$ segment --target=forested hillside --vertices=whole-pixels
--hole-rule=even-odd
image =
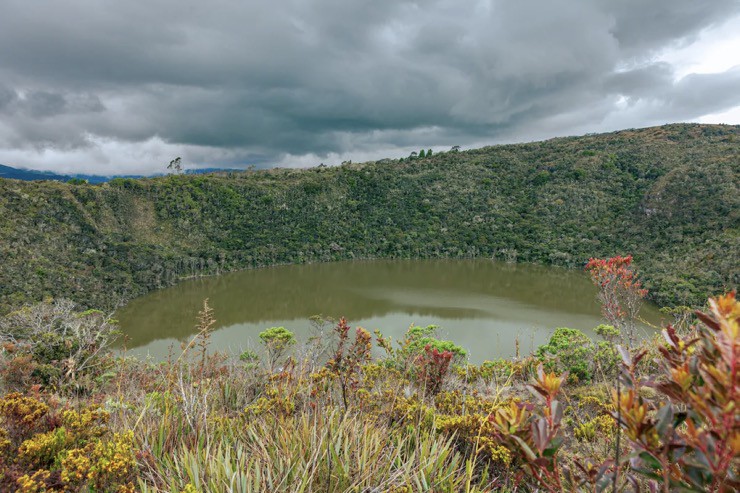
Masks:
[[[684,124],[437,154],[430,157],[306,169],[279,169],[195,176],[183,175],[137,180],[120,178],[102,185],[0,180],[0,311],[49,296],[71,298],[87,306],[104,307],[191,276],[272,264],[322,261],[368,257],[442,257],[483,256],[509,260],[548,263],[580,268],[589,257],[631,253],[654,299],[665,304],[701,303],[708,296],[738,285],[740,244],[740,126]]]

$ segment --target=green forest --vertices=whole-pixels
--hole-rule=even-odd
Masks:
[[[532,262],[582,268],[589,258],[632,253],[653,300],[663,305],[699,305],[709,296],[738,286],[737,254],[740,250],[740,126],[679,124],[668,126],[436,154],[421,157],[306,169],[275,169],[199,176],[177,175],[148,179],[115,179],[104,185],[77,183],[0,181],[0,312],[48,297],[64,297],[93,308],[109,308],[131,298],[190,277],[268,265],[368,258],[485,257],[517,262]]]

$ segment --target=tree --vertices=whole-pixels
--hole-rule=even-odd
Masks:
[[[419,153],[419,158],[424,158],[425,156],[425,151],[423,148]]]
[[[178,157],[171,161],[167,167],[168,170],[172,170],[177,174],[183,173],[182,172],[181,158],[179,157]]]
[[[426,156],[427,157],[431,157],[433,152],[432,149],[428,149]]]
[[[258,335],[260,339],[267,349],[268,360],[271,372],[274,366],[290,346],[294,345],[296,341],[293,333],[281,326],[279,327],[272,327],[265,330]]]
[[[635,341],[635,336],[637,316],[643,299],[647,294],[631,265],[633,256],[618,256],[608,259],[591,258],[585,268],[590,274],[592,280],[599,290],[598,297],[602,306],[602,313],[609,323],[626,335],[628,344],[632,346]]]
[[[452,146],[451,151],[452,152],[459,152],[460,150],[460,146],[458,145],[454,145],[456,146]]]

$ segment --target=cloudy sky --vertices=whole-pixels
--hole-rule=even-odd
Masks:
[[[468,147],[687,121],[740,124],[740,0],[357,0],[64,0],[0,0],[0,163],[25,168],[106,174],[160,172],[171,158],[181,156],[186,167],[304,166],[404,156],[419,148],[447,149],[453,145]]]

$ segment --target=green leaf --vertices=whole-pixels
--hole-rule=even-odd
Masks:
[[[660,461],[648,452],[641,452],[639,455],[640,459],[649,467],[654,470],[658,470],[662,468]]]
[[[669,425],[673,423],[673,408],[671,404],[666,404],[657,412],[656,417],[656,429],[661,437],[664,436]]]
[[[513,438],[517,443],[525,454],[528,460],[535,461],[537,457],[528,445],[522,439],[515,435],[512,435],[511,438]]]

